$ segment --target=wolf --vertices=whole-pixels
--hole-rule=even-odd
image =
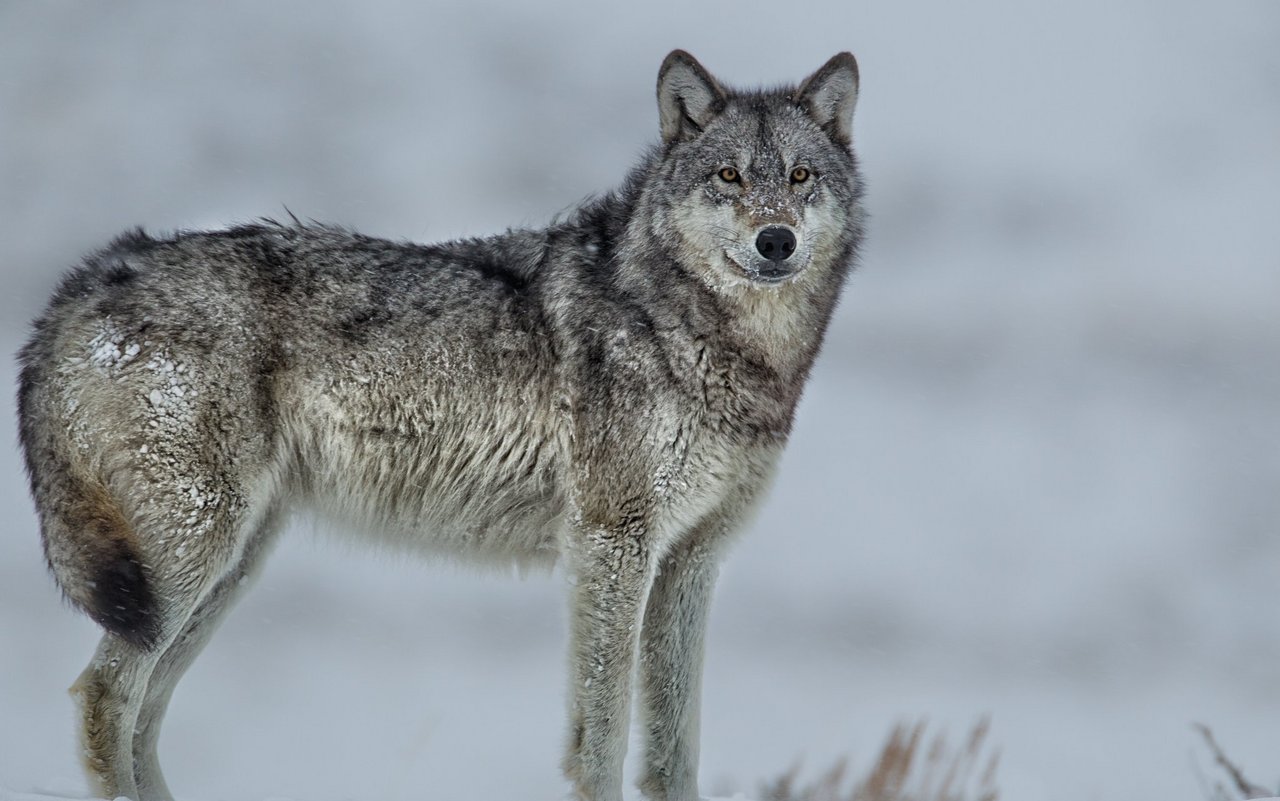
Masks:
[[[640,790],[653,801],[696,801],[703,636],[720,555],[765,494],[792,426],[796,406],[864,234],[863,183],[850,143],[859,79],[855,57],[841,52],[798,85],[766,90],[728,90],[689,54],[677,49],[661,64],[657,85],[660,137],[616,190],[589,200],[545,228],[431,245],[379,239],[321,224],[260,222],[213,231],[122,235],[65,277],[20,354],[19,433],[49,568],[67,598],[106,630],[92,660],[75,684],[87,768],[103,794],[145,801],[172,798],[155,755],[162,719],[176,684],[260,566],[285,518],[300,507],[338,518],[378,539],[457,559],[523,568],[559,565],[570,581],[568,725],[563,769],[577,799],[620,801],[633,695],[645,740]]]

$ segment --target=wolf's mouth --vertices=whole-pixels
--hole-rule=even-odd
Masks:
[[[740,272],[742,276],[752,283],[774,286],[786,283],[802,272],[803,265],[795,265],[770,262],[765,267],[757,267],[752,264],[745,264],[735,258],[729,250],[724,250],[724,255],[727,261]]]
[[[777,270],[773,271],[762,271],[754,273],[748,273],[751,280],[758,283],[772,285],[776,285],[784,283],[795,276],[800,271],[796,270]]]

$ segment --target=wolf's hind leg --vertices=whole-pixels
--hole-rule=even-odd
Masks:
[[[274,543],[280,516],[277,510],[272,510],[255,525],[238,564],[217,582],[191,614],[184,627],[163,652],[155,664],[146,687],[133,735],[132,749],[134,764],[133,772],[140,797],[146,801],[166,801],[173,797],[165,781],[157,756],[157,746],[162,723],[175,687],[207,643],[227,612],[242,594]]]
[[[153,604],[155,635],[151,643],[135,643],[109,631],[103,638],[93,659],[71,690],[81,707],[84,756],[88,770],[106,798],[123,796],[140,801],[165,798],[162,779],[158,786],[140,787],[137,780],[140,752],[135,752],[135,735],[153,673],[187,627],[192,616],[246,550],[247,522],[252,516],[243,495],[224,483],[216,501],[194,509],[188,493],[151,491],[145,513],[134,515],[131,526]],[[143,760],[145,776],[155,774],[153,748]],[[166,485],[154,481],[147,489]]]
[[[82,742],[85,765],[99,792],[110,799],[120,796],[136,799],[140,798],[133,776],[132,733],[147,681],[158,655],[152,651],[144,651],[109,632],[101,640],[94,657],[70,690],[80,707],[82,718]]]

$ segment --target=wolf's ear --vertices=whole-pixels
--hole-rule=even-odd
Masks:
[[[689,54],[682,50],[674,50],[666,57],[659,71],[657,89],[662,140],[666,143],[692,138],[702,131],[725,106],[725,93],[712,76]]]
[[[796,97],[817,123],[825,129],[836,141],[846,145],[850,143],[852,136],[852,117],[858,94],[859,74],[857,62],[850,52],[840,52],[801,84]]]

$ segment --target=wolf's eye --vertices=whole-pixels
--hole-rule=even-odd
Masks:
[[[723,181],[732,183],[739,181],[740,176],[737,170],[732,167],[724,167],[719,170],[718,175]]]
[[[792,183],[805,183],[811,176],[810,170],[805,167],[797,167],[790,173],[790,179]]]

